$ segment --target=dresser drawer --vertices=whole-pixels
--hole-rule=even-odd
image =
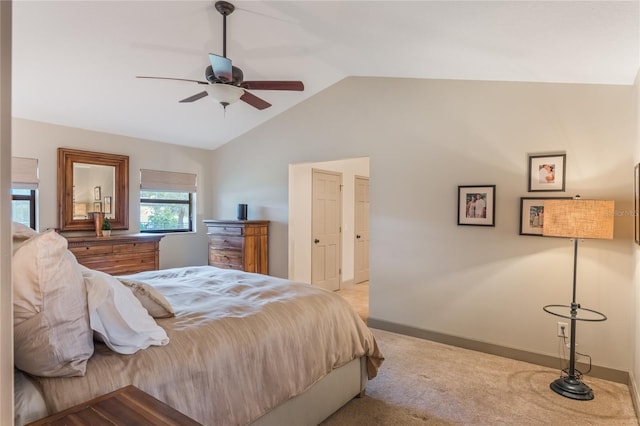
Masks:
[[[239,250],[223,249],[209,249],[209,263],[220,263],[236,265],[242,267],[243,262],[243,258],[242,254]]]
[[[225,236],[215,235],[209,235],[209,248],[217,250],[222,249],[226,249],[241,250],[243,246],[244,238],[242,237]]]
[[[244,236],[244,228],[236,226],[217,226],[215,227],[209,227],[207,232],[211,235],[218,235],[239,236]]]
[[[113,245],[113,252],[116,253],[143,252],[148,251],[152,251],[156,250],[156,243],[150,242],[143,243],[137,243],[117,244]]]
[[[121,275],[153,270],[157,270],[156,261],[156,255],[154,252],[126,254],[126,253],[112,255],[107,262],[101,258],[95,258],[83,259],[83,265],[91,269],[95,269],[113,275]]]
[[[76,257],[95,256],[95,255],[110,254],[113,252],[113,246],[73,246],[68,248]]]
[[[209,265],[212,266],[224,269],[230,269],[243,271],[244,270],[243,265],[232,264],[226,263],[222,263],[210,262]]]

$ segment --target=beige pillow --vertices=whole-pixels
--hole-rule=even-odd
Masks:
[[[92,331],[89,322],[86,287],[76,259],[67,249],[67,240],[53,231],[49,231],[29,238],[13,255],[12,267],[14,298],[14,349],[15,365],[22,370],[36,376],[57,377],[81,376],[85,374],[87,361],[93,353]]]
[[[143,306],[153,318],[167,318],[175,316],[174,310],[165,297],[152,286],[144,282],[128,279],[118,278],[122,284],[129,288],[140,301]]]

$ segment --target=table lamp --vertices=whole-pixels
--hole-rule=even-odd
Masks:
[[[548,305],[543,308],[546,312],[571,320],[570,327],[570,360],[566,376],[562,376],[550,384],[551,389],[557,393],[566,397],[579,400],[590,400],[594,398],[592,389],[581,380],[582,373],[576,370],[575,366],[576,350],[576,321],[606,321],[606,316],[599,312],[581,307],[576,301],[576,283],[578,240],[583,239],[613,239],[614,207],[614,201],[592,200],[583,200],[577,195],[574,199],[566,200],[544,200],[544,211],[543,236],[574,238],[573,291],[573,295],[571,305]],[[562,308],[569,309],[568,315],[560,312]]]

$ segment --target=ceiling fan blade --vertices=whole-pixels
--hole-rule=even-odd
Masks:
[[[198,93],[187,98],[183,99],[179,101],[180,103],[193,102],[202,98],[208,96],[208,95],[207,91],[203,91],[199,93]]]
[[[264,100],[250,93],[245,90],[243,95],[239,98],[243,101],[256,108],[257,109],[262,110],[267,108],[271,106],[271,104]]]
[[[219,80],[223,82],[228,82],[232,81],[232,64],[231,60],[225,57],[209,53],[209,57],[210,61],[215,77]]]
[[[170,80],[183,81],[192,82],[200,84],[209,84],[208,82],[204,81],[190,79],[178,78],[163,77],[147,76],[136,76],[136,78],[147,79],[153,79]]]
[[[304,91],[304,84],[300,81],[244,81],[240,86],[246,89],[253,90],[276,90],[299,91]]]

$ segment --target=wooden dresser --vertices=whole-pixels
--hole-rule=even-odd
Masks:
[[[269,221],[257,220],[236,221],[232,220],[204,220],[208,230],[208,261],[209,265],[222,268],[242,270],[248,272],[268,274],[268,229]]]
[[[69,250],[75,255],[79,263],[89,268],[105,272],[114,275],[121,275],[159,269],[159,243],[164,235],[160,234],[127,234],[107,237],[67,237]]]
[[[120,389],[32,423],[27,426],[87,425],[94,426],[116,426],[138,425],[157,426],[161,425],[202,426],[201,424],[174,409],[166,404],[133,386],[130,385]]]

